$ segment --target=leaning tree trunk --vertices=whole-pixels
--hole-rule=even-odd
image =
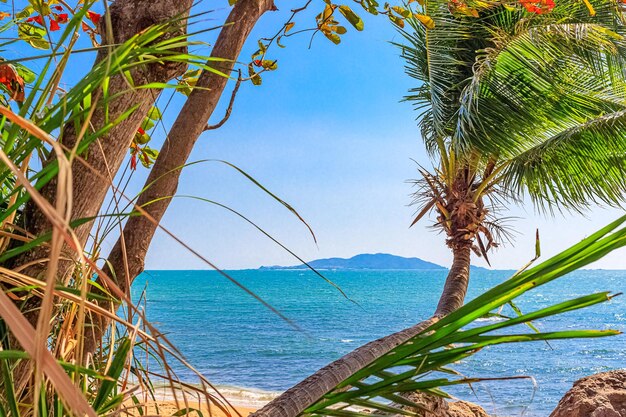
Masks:
[[[336,387],[340,383],[375,360],[416,335],[439,320],[436,316],[411,327],[368,343],[345,355],[339,359],[322,368],[285,392],[256,412],[252,413],[249,417],[296,417],[326,394]]]
[[[115,282],[121,291],[127,292],[132,281],[143,271],[146,254],[158,225],[177,190],[180,175],[197,140],[205,128],[219,101],[228,81],[224,76],[205,70],[201,75],[193,91],[185,103],[176,120],[145,183],[147,187],[139,197],[137,204],[145,210],[149,216],[133,216],[129,218],[120,237],[109,255],[104,271],[109,277],[115,277]],[[273,0],[239,0],[234,6],[225,23],[211,52],[211,57],[225,59],[226,61],[208,61],[208,65],[213,66],[225,74],[230,74],[249,34],[262,15],[267,11],[276,10]],[[109,322],[103,317],[93,317],[99,321],[86,329],[85,352],[94,353]],[[109,303],[104,308],[110,309],[117,307]]]
[[[115,120],[133,106],[138,106],[135,111],[92,144],[83,157],[90,167],[76,160],[72,164],[72,207],[71,220],[93,217],[98,214],[111,183],[122,163],[135,133],[153,105],[160,91],[156,89],[129,89],[128,81],[120,74],[111,78],[108,88],[109,97],[120,96],[109,102],[107,115],[101,102],[94,111],[90,121],[91,128],[97,130],[105,125],[105,120]],[[101,18],[100,26],[103,42],[109,40],[114,44],[122,43],[153,24],[162,23],[179,16],[186,16],[192,4],[192,0],[181,0],[174,2],[167,0],[116,0],[109,8],[108,16]],[[142,66],[131,74],[136,85],[158,82],[166,82],[183,73],[187,65],[180,63],[167,63]],[[50,248],[46,245],[40,245],[11,262],[11,267],[16,268],[27,265],[22,273],[35,277],[42,275],[46,269]],[[52,228],[45,213],[31,200],[25,207],[25,230],[35,236],[44,234]],[[65,127],[62,137],[62,144],[68,148],[74,148],[79,137],[72,123]],[[40,300],[33,296],[24,307],[29,323],[36,325]],[[41,195],[53,204],[56,200],[57,183],[54,178],[41,189]],[[63,282],[72,271],[74,263],[70,259],[59,262],[57,278]],[[75,232],[81,246],[85,244],[94,221],[76,227]],[[105,47],[99,51],[97,62],[105,59],[109,49]],[[110,17],[112,33],[106,34],[106,21]],[[76,257],[80,256],[66,246],[64,253]],[[45,164],[55,163],[55,158],[51,157]],[[179,32],[184,33],[185,29],[182,22]]]
[[[465,241],[453,248],[453,264],[448,274],[440,300],[434,315],[430,318],[404,330],[368,343],[326,366],[285,392],[249,417],[296,417],[343,381],[393,349],[413,337],[451,312],[459,308],[463,305],[469,281],[471,242]]]
[[[471,241],[463,241],[453,246],[452,250],[453,254],[453,262],[446,280],[442,294],[435,312],[435,316],[442,317],[454,311],[462,306],[465,298],[468,286],[470,274]]]

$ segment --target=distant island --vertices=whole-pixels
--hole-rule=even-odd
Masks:
[[[330,258],[314,260],[308,263],[313,269],[326,270],[442,270],[449,269],[443,266],[414,257],[409,258],[387,254],[377,253],[379,254],[361,254],[348,258]],[[306,265],[302,264],[294,266],[263,266],[258,269],[267,270],[296,270],[307,269]],[[485,269],[472,266],[473,269]]]

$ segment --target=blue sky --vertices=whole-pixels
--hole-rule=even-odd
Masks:
[[[199,140],[190,160],[224,159],[242,168],[298,210],[314,229],[318,239],[316,246],[305,227],[290,213],[231,168],[215,162],[197,164],[184,169],[178,194],[211,199],[227,205],[247,216],[306,260],[327,257],[349,257],[359,253],[386,253],[418,257],[444,265],[449,264],[451,258],[442,236],[428,227],[432,223],[426,219],[409,230],[415,207],[408,207],[412,186],[406,181],[418,176],[414,160],[429,166],[410,104],[399,102],[413,83],[405,73],[398,49],[389,42],[402,40],[385,17],[364,16],[365,31],[357,32],[350,27],[337,47],[319,34],[309,48],[310,37],[307,33],[284,40],[288,48],[271,50],[268,58],[278,60],[279,70],[264,75],[262,86],[242,84],[230,120],[222,129],[205,132]],[[300,263],[248,224],[224,210],[199,201],[180,198],[173,201],[162,224],[219,267],[228,269],[253,268],[263,265],[286,265]],[[491,256],[493,267],[512,269],[524,264],[534,255],[534,230],[540,228],[544,258],[567,247],[622,214],[622,210],[595,208],[584,217],[573,214],[553,218],[537,215],[529,204],[523,207],[513,207],[507,215],[519,217],[510,224],[519,232],[514,246],[503,247]],[[194,269],[208,267],[163,233],[158,231],[148,255],[146,269]],[[297,2],[275,0],[280,11],[266,14],[252,33],[241,57],[247,64],[259,38],[274,35]],[[217,26],[223,22],[229,10],[226,0],[210,0],[215,11],[202,18],[197,27]],[[323,1],[313,0],[312,9],[298,17],[294,30],[311,27]],[[598,268],[626,268],[622,250],[593,265]],[[65,75],[64,81],[70,83],[81,75],[87,55],[73,57],[75,68]],[[169,126],[183,103],[179,93],[165,113],[164,121]],[[139,191],[147,173],[141,166],[134,175],[128,194]],[[211,122],[221,120],[232,82]],[[162,129],[153,135],[155,148],[165,139]],[[216,30],[201,40],[213,42]],[[207,54],[210,49],[198,47],[197,52]],[[474,264],[485,265],[484,261],[475,258]],[[206,1],[196,7],[207,10]],[[32,52],[17,50],[18,55]]]
[[[430,229],[428,220],[408,229],[415,208],[408,206],[412,187],[405,181],[417,177],[416,164],[411,159],[428,164],[410,104],[399,102],[413,82],[404,73],[398,49],[388,43],[401,38],[385,19],[363,16],[366,24],[364,32],[349,31],[337,47],[319,35],[308,49],[309,35],[305,34],[286,40],[287,49],[276,48],[268,57],[278,60],[279,70],[264,76],[262,86],[255,87],[248,83],[241,87],[231,119],[222,129],[204,133],[190,159],[220,158],[236,164],[294,206],[313,228],[318,238],[318,246],[313,242],[305,227],[286,210],[233,170],[216,163],[204,163],[185,169],[179,193],[213,199],[242,212],[305,259],[383,252],[406,256],[416,256],[445,265],[451,260],[443,236]],[[299,263],[249,225],[229,213],[201,202],[181,199],[172,204],[162,223],[222,268],[255,268],[262,265]],[[584,217],[573,214],[551,218],[537,214],[529,203],[523,208],[513,207],[508,215],[520,217],[511,223],[519,232],[514,247],[508,245],[491,255],[492,265],[497,268],[518,268],[533,256],[535,227],[540,229],[544,258],[567,247],[621,214],[622,210],[595,208]],[[147,269],[190,269],[206,266],[160,232],[155,239],[147,260]],[[281,11],[266,14],[249,39],[242,58],[247,59],[256,48],[256,39],[273,34],[287,15],[286,2],[276,2]],[[626,268],[623,250],[594,264],[598,268]],[[313,23],[313,13],[299,17],[295,29]],[[219,22],[224,19],[228,9],[225,5],[210,16]],[[223,115],[223,103],[212,121],[217,122]],[[485,265],[478,258],[474,264]]]

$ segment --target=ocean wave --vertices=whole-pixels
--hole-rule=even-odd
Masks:
[[[482,317],[484,318],[479,318],[474,321],[478,322],[499,322],[504,320],[503,318],[497,317]]]
[[[264,390],[253,388],[242,387],[226,385],[216,385],[214,390],[210,389],[206,391],[213,396],[218,393],[234,406],[253,408],[257,409],[260,408],[281,394],[281,392]],[[174,396],[171,390],[163,385],[155,389],[155,396],[158,401],[174,401]],[[189,394],[189,398],[194,398],[198,394]],[[182,391],[179,395],[177,392],[176,396],[182,399]],[[200,385],[192,384],[199,388]]]
[[[268,403],[281,394],[281,392],[273,391],[269,391],[252,388],[239,387],[233,386],[216,386],[217,390],[234,405],[253,407],[260,407]]]

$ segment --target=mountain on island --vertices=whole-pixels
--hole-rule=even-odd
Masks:
[[[379,253],[380,254],[360,254],[348,259],[344,258],[334,258],[320,259],[309,262],[310,266],[316,269],[323,270],[421,270],[448,269],[444,267],[415,257],[411,258]],[[259,269],[286,270],[292,270],[307,269],[306,265],[302,264],[295,266],[264,266]]]

